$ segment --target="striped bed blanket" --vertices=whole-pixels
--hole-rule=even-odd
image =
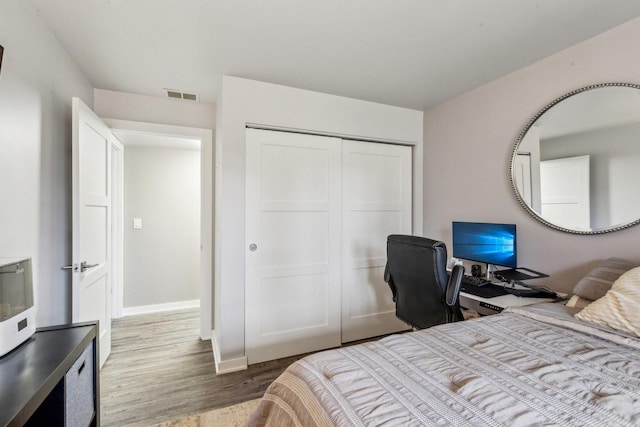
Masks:
[[[249,422],[251,426],[509,426],[640,426],[640,339],[574,320],[571,309],[559,304],[541,304],[530,308],[513,309],[502,314],[430,328],[426,330],[390,336],[377,341],[313,354],[294,363],[269,387]]]

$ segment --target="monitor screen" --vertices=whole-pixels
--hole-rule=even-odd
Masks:
[[[470,222],[453,222],[452,226],[453,250],[453,256],[457,258],[462,258],[471,261],[479,262],[514,268],[517,268],[517,259],[516,228],[515,224],[474,223]]]

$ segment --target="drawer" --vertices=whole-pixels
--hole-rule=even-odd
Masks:
[[[69,427],[87,427],[91,422],[95,414],[94,397],[94,342],[92,341],[79,358],[74,363],[65,376],[65,425]]]

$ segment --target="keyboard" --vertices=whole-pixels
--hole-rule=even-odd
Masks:
[[[491,284],[491,282],[485,279],[480,277],[476,277],[467,275],[463,275],[462,281],[461,284],[464,285],[468,285],[480,287],[480,286],[484,286],[490,284]]]

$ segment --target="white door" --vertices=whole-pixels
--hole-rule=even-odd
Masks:
[[[411,148],[406,146],[350,141],[343,141],[342,242],[343,261],[342,268],[342,343],[395,332],[407,329],[407,325],[395,317],[395,306],[390,288],[383,278],[386,261],[386,241],[389,234],[411,234],[412,194]]]
[[[570,158],[542,161],[540,163],[541,201],[541,216],[551,223],[563,227],[587,231],[591,230],[590,221],[590,190],[589,167],[589,156],[579,156]]]
[[[79,98],[73,98],[72,149],[72,206],[73,223],[72,250],[72,322],[99,321],[99,337],[100,367],[104,364],[111,350],[111,277],[110,267],[111,245],[111,142],[113,137],[108,127]]]
[[[341,140],[336,138],[247,129],[246,181],[245,336],[246,354],[249,364],[332,347],[340,346],[340,224]]]

